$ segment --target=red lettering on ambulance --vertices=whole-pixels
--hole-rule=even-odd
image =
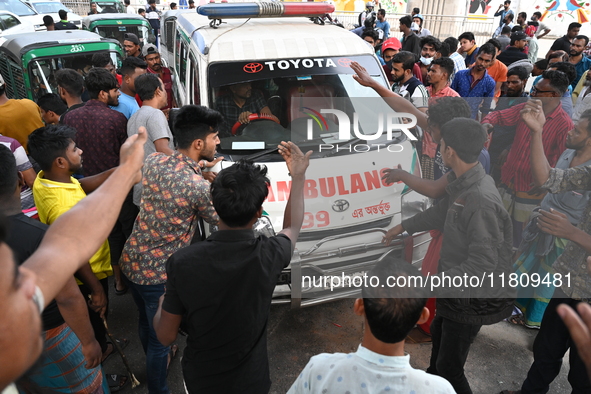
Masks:
[[[278,181],[277,184],[277,197],[278,201],[287,201],[289,198],[289,196],[291,188],[291,181]]]
[[[344,181],[342,176],[339,176],[335,179],[337,179],[338,195],[345,195],[349,194],[349,191],[345,188]]]
[[[324,197],[331,197],[335,195],[336,191],[334,179],[333,177],[328,177],[330,178],[319,178],[320,194]]]
[[[268,184],[268,193],[269,191],[266,201],[269,202],[275,202],[275,198],[272,186],[270,185],[272,184]]]
[[[318,196],[317,184],[315,180],[313,180],[309,179],[305,181],[304,190],[304,198],[306,199],[310,199],[317,198]]]
[[[376,169],[373,171],[364,173],[366,182],[367,184],[367,189],[370,190],[377,189],[381,187],[380,182],[380,177]]]
[[[366,189],[360,174],[351,174],[351,193],[355,193],[362,192],[366,191]]]

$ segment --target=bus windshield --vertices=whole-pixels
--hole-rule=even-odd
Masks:
[[[50,58],[36,58],[29,63],[29,73],[31,80],[31,86],[35,100],[46,93],[58,93],[57,84],[55,78],[55,72],[61,69],[67,68],[74,69],[84,77],[92,67],[92,55],[98,52],[91,52],[82,54],[62,56],[58,56]],[[115,67],[119,67],[122,60],[117,52],[111,52],[110,55]]]
[[[136,35],[139,39],[142,45],[148,43],[149,31],[147,27],[142,25],[115,25],[111,26],[103,25],[95,27],[94,32],[105,38],[111,38],[119,41],[123,46],[124,36],[127,33],[132,33]]]
[[[209,68],[210,94],[212,106],[222,114],[224,121],[220,128],[220,153],[239,154],[241,150],[248,151],[271,149],[283,140],[293,140],[301,144],[314,140],[315,146],[321,140],[339,143],[350,141],[339,139],[339,125],[342,121],[335,113],[326,115],[326,111],[341,111],[349,117],[351,131],[355,117],[366,119],[356,127],[361,134],[375,134],[380,127],[385,131],[384,122],[380,123],[371,114],[390,110],[374,90],[363,86],[353,79],[354,72],[349,66],[352,61],[357,61],[365,67],[373,78],[384,83],[382,67],[373,56],[352,56],[346,58],[295,59],[275,61],[224,63],[212,64]],[[253,114],[246,120],[245,111]]]

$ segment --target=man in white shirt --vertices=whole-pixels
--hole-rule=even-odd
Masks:
[[[133,6],[131,6],[130,1],[130,0],[124,0],[124,3],[126,7],[126,13],[131,14],[137,14],[137,12]]]
[[[395,393],[456,393],[450,383],[443,378],[412,368],[409,362],[410,356],[404,352],[405,338],[414,326],[428,320],[429,312],[426,307],[426,290],[420,287],[412,287],[410,278],[421,274],[411,265],[401,260],[387,259],[378,263],[368,274],[367,286],[362,289],[363,298],[356,299],[354,305],[354,313],[364,317],[364,334],[362,342],[355,353],[346,354],[342,353],[329,354],[325,353],[312,357],[287,394],[308,393],[342,392],[346,391],[374,393],[388,391]]]
[[[532,22],[538,22],[538,28],[535,34],[537,39],[540,39],[547,35],[551,30],[547,25],[540,21],[540,19],[542,16],[541,12],[537,11],[538,12],[534,12],[531,18]]]

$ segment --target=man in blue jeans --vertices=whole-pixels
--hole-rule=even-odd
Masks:
[[[143,187],[139,214],[135,222],[132,233],[124,248],[120,263],[121,269],[127,280],[140,313],[139,326],[139,336],[146,355],[146,363],[148,382],[148,390],[150,394],[164,394],[169,392],[166,380],[168,364],[176,352],[176,345],[171,348],[163,345],[158,341],[153,325],[154,316],[158,308],[159,298],[164,294],[167,277],[165,267],[166,260],[177,250],[189,245],[195,233],[199,216],[211,224],[217,224],[218,217],[210,200],[210,183],[202,177],[200,164],[205,160],[213,161],[219,141],[217,127],[222,118],[219,112],[200,106],[189,105],[180,109],[174,119],[173,124],[178,149],[170,156],[160,152],[153,153],[145,161],[142,183]]]

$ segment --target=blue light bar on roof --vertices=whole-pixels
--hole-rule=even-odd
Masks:
[[[323,3],[295,3],[291,2],[287,3],[277,2],[263,2],[259,3],[211,3],[197,7],[197,12],[202,15],[207,16],[211,19],[244,18],[277,17],[285,16],[288,17],[310,17],[321,16],[335,11],[334,5]]]

